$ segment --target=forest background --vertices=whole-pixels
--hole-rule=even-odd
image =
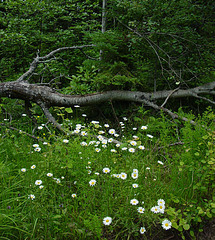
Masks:
[[[44,56],[56,49],[65,47],[93,45],[85,48],[63,51],[49,61],[43,61],[28,78],[29,83],[44,86],[49,86],[59,93],[73,95],[82,95],[113,90],[136,91],[154,93],[167,90],[190,89],[215,81],[214,56],[215,45],[214,34],[214,15],[215,5],[214,1],[157,0],[131,1],[124,0],[106,1],[46,0],[42,1],[30,0],[2,0],[0,4],[0,83],[15,81],[28,70],[31,62],[37,56]],[[84,186],[70,185],[79,177],[78,168],[85,168],[88,163],[79,159],[81,137],[72,135],[73,141],[64,152],[66,135],[62,134],[52,126],[44,125],[46,117],[36,103],[30,104],[31,114],[22,100],[10,99],[10,94],[1,97],[1,146],[2,192],[1,196],[2,208],[0,229],[2,233],[2,239],[64,239],[73,238],[82,239],[93,238],[104,239],[135,239],[140,227],[147,225],[147,239],[157,239],[153,233],[162,218],[149,215],[145,218],[126,213],[122,209],[121,202],[128,192],[134,197],[133,192],[120,183],[118,189],[114,189],[113,179],[100,179],[103,184],[108,181],[111,187],[104,191],[107,201],[99,199],[95,200],[96,193]],[[94,156],[94,149],[86,150],[85,157],[92,155],[95,161],[94,169],[109,167],[114,171],[129,171],[138,168],[144,178],[148,177],[147,187],[154,185],[150,182],[168,175],[156,188],[155,199],[164,198],[169,207],[166,211],[167,218],[171,220],[174,230],[164,234],[190,239],[201,238],[205,225],[210,224],[214,216],[214,133],[214,90],[206,98],[193,96],[182,98],[171,98],[171,94],[166,98],[165,107],[185,119],[190,119],[185,122],[173,119],[141,103],[111,101],[95,104],[89,107],[77,108],[54,107],[50,110],[60,124],[64,125],[67,135],[70,130],[69,120],[75,124],[81,122],[83,130],[88,138],[91,134],[98,135],[97,126],[93,122],[93,127],[86,124],[92,120],[99,120],[103,125],[108,123],[121,136],[115,143],[122,144],[121,148],[126,147],[134,140],[138,146],[142,146],[149,151],[143,162],[135,163],[135,159],[143,158],[142,153],[136,152],[132,157],[121,152],[113,158],[109,152],[102,155],[103,163],[98,163],[98,154]],[[35,203],[37,198],[30,203],[25,199],[29,192],[29,181],[33,181],[31,174],[24,178],[20,173],[24,163],[30,168],[32,161],[29,149],[33,149],[35,166],[41,164],[41,168],[37,174],[42,178],[42,172],[51,170],[60,176],[66,176],[65,186],[69,186],[71,193],[76,192],[83,196],[72,209],[66,192],[62,193],[62,188],[49,186],[47,192],[40,193],[41,203]],[[115,206],[117,214],[111,217],[117,221],[107,230],[102,224],[101,218],[114,214],[114,210],[104,211],[106,204],[110,210],[115,203],[107,197],[109,193],[113,197],[121,188],[125,188],[118,197],[119,202]],[[52,147],[36,152],[32,146],[35,141],[48,142]],[[147,131],[158,140],[149,140],[141,134],[141,126],[146,126]],[[128,125],[125,133],[121,119],[128,119]],[[72,160],[67,157],[69,150],[76,152]],[[145,171],[148,166],[154,171],[149,177]],[[161,170],[157,165],[157,161],[166,162]],[[153,195],[153,188],[145,196],[141,196],[146,199]],[[51,195],[55,196],[50,205],[45,203]],[[21,117],[25,110],[29,115],[29,120]],[[89,177],[81,174],[82,181],[87,183]],[[60,206],[64,198],[56,196],[66,195],[67,202]],[[97,205],[90,201],[89,209],[85,206],[90,199],[94,199]],[[165,100],[155,100],[156,105],[161,105]],[[48,218],[38,210],[41,205]],[[162,190],[164,186],[171,180],[171,185]],[[67,158],[66,164],[61,162],[60,158]],[[46,129],[48,133],[39,131]],[[37,209],[37,214],[31,209]],[[134,134],[138,137],[135,141]],[[118,160],[119,166],[115,165]]]

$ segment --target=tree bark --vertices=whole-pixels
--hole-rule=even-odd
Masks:
[[[76,105],[84,106],[96,104],[112,100],[121,101],[126,101],[144,103],[145,100],[152,102],[156,100],[165,99],[191,97],[203,98],[202,95],[215,95],[215,81],[204,85],[189,89],[183,90],[184,89],[172,90],[167,90],[159,91],[151,93],[136,91],[124,91],[116,90],[84,95],[66,95],[59,93],[51,88],[47,86],[43,86],[35,84],[31,84],[27,82],[23,81],[16,81],[12,82],[8,82],[0,83],[0,97],[4,97],[13,98],[31,101],[37,103],[40,101],[44,103],[50,107],[52,106],[69,107]],[[211,104],[215,104],[215,102],[209,99],[205,98],[205,100],[210,102]]]
[[[27,71],[15,81],[11,82],[4,82],[0,83],[0,97],[6,97],[24,100],[30,106],[31,101],[37,104],[42,108],[45,115],[58,129],[62,131],[61,127],[55,120],[49,111],[49,108],[53,106],[66,107],[71,107],[75,105],[85,106],[92,105],[108,101],[125,101],[143,103],[157,110],[162,110],[168,114],[173,118],[180,118],[178,115],[163,107],[169,99],[174,98],[195,97],[207,101],[211,104],[215,105],[215,102],[207,97],[208,95],[215,96],[215,81],[193,88],[187,89],[183,89],[177,88],[173,90],[166,90],[148,93],[149,92],[131,91],[112,91],[100,92],[92,94],[82,95],[64,95],[47,86],[36,84],[31,84],[27,81],[35,71],[39,64],[52,60],[57,52],[74,49],[80,49],[87,47],[93,47],[96,45],[84,45],[80,46],[66,47],[57,49],[42,57],[37,56],[33,61]],[[164,98],[164,103],[160,106],[155,103],[156,100],[160,100]],[[195,124],[194,122],[182,117],[182,120]]]

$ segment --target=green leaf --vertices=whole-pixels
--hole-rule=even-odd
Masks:
[[[183,225],[184,230],[189,230],[190,229],[190,225],[188,224],[184,224],[186,225]]]
[[[212,214],[208,211],[206,214],[208,218],[212,218]]]
[[[68,113],[73,113],[73,110],[70,108],[65,108],[65,111]]]
[[[195,236],[193,231],[191,229],[190,233],[191,237],[194,237]]]
[[[58,219],[62,217],[61,215],[57,215],[53,216],[53,219]]]

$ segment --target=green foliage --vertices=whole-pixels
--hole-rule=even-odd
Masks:
[[[0,229],[2,237],[11,239],[46,239],[50,238],[61,239],[120,239],[127,237],[140,238],[139,228],[143,226],[147,229],[145,235],[148,240],[154,238],[154,230],[160,231],[160,235],[164,238],[168,236],[169,231],[162,230],[161,223],[166,218],[170,220],[173,228],[184,238],[189,235],[193,240],[198,233],[203,230],[205,222],[212,219],[215,215],[214,206],[214,180],[215,152],[213,147],[214,139],[214,112],[209,108],[203,116],[196,119],[197,125],[193,126],[188,123],[183,124],[179,121],[172,121],[161,114],[161,117],[152,117],[150,113],[144,111],[140,108],[136,115],[120,118],[120,126],[114,130],[120,135],[110,134],[111,124],[109,127],[101,122],[86,122],[86,118],[75,119],[70,108],[59,108],[54,112],[62,119],[62,123],[69,133],[73,132],[72,136],[56,134],[50,124],[43,125],[44,121],[43,116],[38,116],[37,120],[41,127],[35,128],[29,125],[28,116],[21,116],[19,122],[12,122],[17,127],[22,127],[22,131],[16,132],[9,128],[11,122],[5,121],[0,131],[0,175],[1,181],[0,190],[1,211],[0,215],[1,221]],[[164,213],[153,213],[151,208],[157,205],[157,199],[165,199]],[[36,137],[44,138],[45,144],[38,142],[39,147],[34,145],[37,141],[26,136],[25,131],[31,133],[32,129]],[[103,225],[103,219],[108,216],[112,217],[112,223],[108,226]],[[185,114],[181,109],[179,114],[193,120],[192,114]],[[138,169],[138,177],[134,179],[131,175],[134,169]],[[139,201],[139,205],[133,205],[129,202],[134,198]],[[35,184],[36,180],[42,180],[43,189]],[[136,210],[141,206],[146,210],[141,214]],[[89,183],[91,179],[96,180],[96,184],[91,187]],[[127,177],[123,180],[119,173],[126,173]],[[111,173],[104,173],[104,168],[109,168]],[[113,138],[122,143],[117,145],[113,142]],[[106,136],[109,141],[105,142],[101,135]],[[133,183],[138,184],[138,188],[131,187]],[[29,199],[30,194],[34,195],[36,199]],[[82,112],[78,107],[74,112]],[[22,172],[21,168],[26,168],[26,172]],[[51,172],[53,176],[46,176]]]
[[[99,14],[97,10],[98,8],[98,1],[86,1],[82,2],[78,1],[51,1],[47,0],[41,1],[30,0],[26,1],[19,0],[17,1],[4,1],[0,3],[0,34],[1,32],[0,46],[1,50],[0,55],[0,65],[1,79],[8,80],[15,80],[21,73],[25,72],[31,62],[38,52],[42,56],[57,48],[66,46],[81,45],[84,41],[84,32],[97,30],[99,25],[97,21]],[[82,54],[64,54],[60,57],[64,57],[64,65],[60,67],[58,65],[58,71],[65,72],[65,65],[67,72],[71,73],[76,66],[83,62],[86,57]],[[43,76],[48,77],[49,72]]]

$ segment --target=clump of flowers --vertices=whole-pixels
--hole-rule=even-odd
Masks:
[[[163,199],[159,199],[157,202],[158,205],[151,208],[151,211],[154,213],[164,213],[165,205],[165,201]]]

